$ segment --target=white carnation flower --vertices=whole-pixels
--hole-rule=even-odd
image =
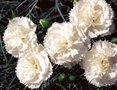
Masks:
[[[6,30],[5,29],[4,37],[3,37],[6,49],[9,53],[16,57],[18,57],[18,54],[23,51],[30,47],[34,47],[34,46],[37,41],[36,35],[35,33],[36,29],[36,25],[29,19],[26,17],[17,17],[9,21],[9,23]]]
[[[85,52],[87,52],[87,49],[81,39],[78,34],[78,32],[75,27],[75,26],[70,23],[65,22],[60,24],[55,22],[48,30],[44,40],[44,45],[47,51],[51,58],[51,61],[56,64],[63,65],[68,68],[70,68],[74,65],[78,63],[84,55]]]
[[[77,2],[73,8],[72,10],[71,8],[70,14],[69,12],[70,22],[77,24],[79,28],[85,32],[87,36],[92,37],[90,38],[97,37],[98,35],[102,35],[103,36],[111,33],[114,31],[111,29],[109,29],[111,26],[112,25],[113,11],[109,4],[107,4],[105,0],[79,0],[79,2]]]
[[[25,52],[23,53],[25,54],[20,55],[17,65],[16,70],[16,74],[21,83],[22,83],[28,87],[32,89],[39,88],[41,84],[51,76],[52,72],[52,66],[48,58],[47,54],[44,49],[42,45],[38,45],[38,46],[29,50]]]
[[[115,83],[117,80],[117,45],[111,43],[106,41],[101,41],[94,43],[94,44],[91,50],[87,52],[86,56],[83,62],[83,67],[85,71],[85,75],[87,80],[92,84],[98,87],[111,85]]]

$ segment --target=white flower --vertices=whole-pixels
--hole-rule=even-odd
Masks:
[[[111,29],[109,29],[111,26],[112,25],[113,11],[109,4],[107,4],[105,0],[79,0],[79,2],[77,2],[73,8],[73,10],[72,8],[69,14],[70,20],[70,22],[77,24],[78,27],[85,32],[87,36],[92,37],[90,38],[97,37],[98,35],[102,35],[103,36],[111,33],[114,31]]]
[[[92,84],[98,87],[111,85],[115,83],[117,80],[117,45],[111,43],[106,41],[101,41],[94,43],[94,44],[91,50],[87,52],[87,54],[83,62],[83,67],[85,71],[85,75],[87,80]]]
[[[74,65],[78,63],[84,55],[85,52],[87,52],[87,49],[81,39],[81,37],[79,37],[78,32],[75,27],[75,26],[70,23],[65,22],[60,24],[55,22],[48,30],[44,40],[44,45],[47,51],[51,58],[51,61],[56,64],[63,65],[68,68],[70,68]]]
[[[9,53],[16,57],[18,57],[18,54],[30,47],[34,47],[34,46],[37,41],[36,35],[35,33],[36,29],[36,25],[29,19],[26,17],[17,17],[9,21],[9,23],[6,30],[5,29],[4,37],[3,37],[6,49]]]
[[[52,73],[52,66],[48,58],[47,54],[44,49],[42,45],[38,45],[38,46],[29,50],[24,53],[25,54],[20,55],[17,65],[16,70],[16,74],[21,83],[22,83],[28,87],[32,89],[37,88],[39,88],[43,81],[47,80],[51,75]]]

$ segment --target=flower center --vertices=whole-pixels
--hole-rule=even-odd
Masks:
[[[101,23],[100,18],[101,20],[102,8],[102,7],[98,5],[97,4],[94,8],[92,15],[93,13],[92,21],[92,25],[94,22],[94,25],[99,25]]]
[[[101,24],[101,20],[102,8],[101,6],[97,5],[93,7],[89,5],[88,4],[86,8],[86,6],[81,7],[81,9],[78,14],[77,16],[79,21],[79,24],[82,29],[84,29],[88,27],[88,28],[93,27],[97,26],[95,25],[100,25]]]
[[[66,50],[68,44],[67,40],[63,40],[60,44],[59,52],[62,52]]]
[[[35,59],[31,59],[30,62],[30,63],[32,66],[36,71],[39,70],[39,66],[38,61],[37,63]]]
[[[30,81],[35,79],[39,73],[40,69],[39,63],[37,62],[36,58],[30,58],[32,59],[28,59],[25,64],[27,65],[24,66],[24,70],[23,68],[24,72],[23,75],[26,76],[25,79],[26,81]]]
[[[109,61],[107,60],[101,60],[100,65],[101,63],[102,71],[104,72],[108,71],[110,67]]]
[[[111,69],[111,66],[109,61],[109,57],[105,56],[103,56],[99,57],[99,58],[96,63],[97,63],[97,65],[100,69],[99,68],[100,72],[97,73],[101,75],[101,76],[105,74],[105,73]]]

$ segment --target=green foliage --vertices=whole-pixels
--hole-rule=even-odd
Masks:
[[[50,25],[50,24],[49,20],[45,19],[40,19],[39,21],[40,25],[44,28],[48,28]]]
[[[66,77],[67,76],[63,73],[61,73],[58,78],[58,79],[60,82],[64,80]]]
[[[16,13],[12,10],[11,9],[12,17],[15,18],[16,17]]]
[[[111,40],[112,43],[117,43],[117,38],[115,37],[114,36]]]
[[[73,75],[70,75],[69,78],[70,81],[73,81],[77,78]]]
[[[78,3],[78,0],[72,0],[74,6],[76,3],[77,1]]]

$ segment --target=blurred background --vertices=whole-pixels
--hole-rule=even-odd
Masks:
[[[14,58],[12,55],[8,54],[4,47],[3,36],[4,32],[7,27],[9,20],[15,17],[24,16],[26,16],[30,18],[37,26],[36,34],[37,34],[38,39],[38,43],[42,43],[47,30],[50,25],[54,22],[59,22],[68,21],[68,14],[70,10],[73,7],[74,3],[78,0],[0,0],[0,90],[31,90],[22,84],[21,84],[17,78],[15,73],[15,69],[17,62],[18,58]],[[50,79],[49,79],[43,83],[39,89],[35,89],[38,90],[117,90],[117,84],[112,86],[106,87],[101,87],[99,88],[92,85],[88,83],[84,76],[84,70],[78,65],[75,66],[71,69],[70,70],[58,65],[53,65],[54,69],[53,72],[54,72]],[[114,43],[117,43],[117,32],[116,34],[117,28],[117,0],[107,0],[107,1],[112,7],[114,11],[115,15],[114,19],[115,29],[115,33],[114,33],[111,35],[104,37],[100,37],[92,39],[92,41],[95,41],[100,39],[104,40],[108,40]]]

